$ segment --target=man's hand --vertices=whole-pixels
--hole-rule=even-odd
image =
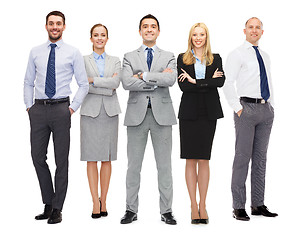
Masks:
[[[243,109],[239,110],[237,113],[238,117],[240,117],[242,113]]]
[[[162,72],[167,72],[172,73],[174,71],[172,69],[168,68],[167,68]]]
[[[74,110],[73,109],[69,107],[70,114],[72,115],[74,112]]]

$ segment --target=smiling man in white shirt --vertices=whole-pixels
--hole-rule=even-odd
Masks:
[[[46,28],[48,35],[48,42],[33,48],[30,53],[26,72],[24,80],[24,101],[29,115],[31,130],[30,136],[31,142],[31,154],[34,166],[36,171],[40,186],[43,203],[45,204],[44,212],[35,217],[36,220],[43,220],[48,219],[48,224],[54,224],[62,222],[62,210],[67,191],[68,181],[68,163],[70,139],[71,115],[79,108],[88,92],[89,86],[82,55],[77,49],[63,42],[62,35],[66,27],[64,14],[58,11],[52,11],[46,17]],[[53,184],[51,173],[47,162],[47,151],[51,133],[53,138],[54,152],[56,167]],[[71,103],[69,99],[71,93],[70,84],[74,75],[78,85],[78,89]]]
[[[270,70],[270,61],[269,56],[258,47],[258,43],[263,33],[263,24],[258,18],[254,17],[248,19],[245,25],[244,33],[246,37],[244,44],[237,48],[229,54],[225,67],[226,81],[223,88],[227,101],[234,111],[234,116],[236,136],[235,153],[233,168],[231,189],[233,197],[233,217],[239,220],[248,221],[250,219],[245,210],[246,196],[246,189],[245,184],[247,176],[250,159],[252,160],[251,173],[251,203],[252,215],[261,215],[269,217],[276,217],[277,213],[271,213],[264,204],[265,178],[267,151],[270,135],[274,117],[274,109],[273,94]]]

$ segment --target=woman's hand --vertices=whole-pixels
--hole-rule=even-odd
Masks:
[[[94,82],[94,79],[90,77],[88,77],[88,81],[90,84]]]
[[[218,71],[218,67],[214,73],[213,77],[211,78],[216,78],[221,77],[225,74],[222,73],[224,72]]]
[[[190,76],[185,70],[181,68],[181,70],[184,72],[182,73],[178,76],[179,82],[183,82],[186,78],[190,83],[195,84],[196,84],[196,80],[190,77]]]
[[[118,75],[118,73],[114,73],[112,76],[112,78]]]

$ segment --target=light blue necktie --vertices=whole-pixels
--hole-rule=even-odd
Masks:
[[[259,65],[260,71],[260,77],[261,95],[263,99],[267,101],[268,100],[270,96],[270,92],[269,89],[267,76],[265,66],[262,58],[258,49],[258,46],[253,46],[254,50],[255,49]]]
[[[55,69],[55,47],[58,45],[54,44],[50,44],[51,49],[50,51],[47,68],[46,78],[45,89],[45,93],[50,99],[55,95],[56,89]]]
[[[148,51],[147,56],[147,63],[149,71],[150,71],[153,58],[153,54],[152,53],[153,49],[152,48],[148,48],[147,46],[146,50]]]

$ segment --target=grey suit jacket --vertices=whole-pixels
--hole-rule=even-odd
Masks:
[[[123,88],[130,91],[124,123],[125,126],[136,126],[142,123],[146,113],[149,97],[151,101],[152,111],[156,121],[160,125],[172,125],[176,124],[176,119],[169,91],[169,87],[173,86],[176,81],[177,75],[176,61],[173,53],[161,50],[159,48],[155,51],[150,72],[149,72],[146,60],[142,49],[141,47],[133,52],[125,53],[123,61],[123,67],[121,77]],[[148,72],[146,79],[146,81],[134,77],[132,76],[140,72]],[[162,72],[167,68],[172,69],[172,73]]]
[[[116,91],[120,83],[121,64],[119,58],[111,56],[106,54],[104,77],[100,77],[99,71],[96,64],[95,60],[92,54],[87,56],[84,56],[85,66],[88,77],[92,77],[94,80],[94,85],[90,84],[89,91],[83,102],[81,106],[80,114],[85,116],[96,117],[98,116],[103,102],[106,112],[108,116],[113,116],[118,115],[121,111],[117,96]],[[118,76],[112,77],[114,73],[118,73]]]

